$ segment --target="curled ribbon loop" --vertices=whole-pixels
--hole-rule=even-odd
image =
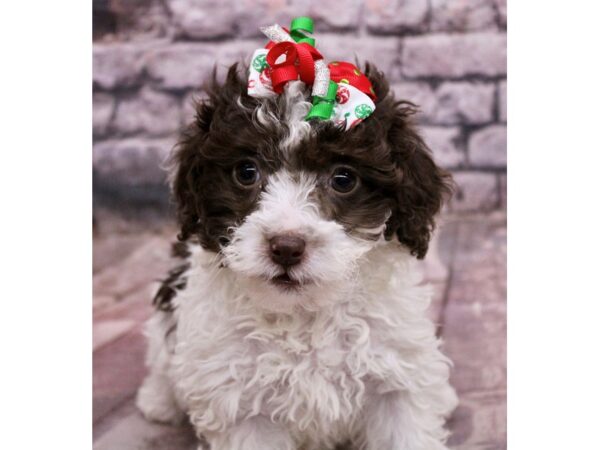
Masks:
[[[338,88],[338,84],[334,81],[330,81],[327,93],[324,97],[315,96],[313,99],[313,105],[306,118],[307,120],[314,118],[322,120],[326,120],[330,119],[333,113]]]
[[[315,77],[315,60],[322,59],[322,55],[313,47],[306,43],[280,42],[271,47],[266,57],[266,61],[271,68],[271,78],[273,86],[273,90],[277,93],[282,93],[284,84],[289,81],[299,79],[309,85],[313,84]],[[283,62],[277,62],[283,54],[285,58]]]
[[[313,47],[315,46],[315,39],[311,37],[306,36],[303,32],[313,33],[313,28],[314,24],[312,19],[308,17],[297,17],[292,20],[290,27],[290,36],[298,43],[306,43]]]

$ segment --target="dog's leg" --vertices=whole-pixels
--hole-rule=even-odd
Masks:
[[[153,421],[178,425],[182,423],[185,418],[185,414],[179,407],[176,401],[174,393],[169,381],[162,373],[151,373],[144,381],[138,392],[136,400],[136,405],[147,419]]]
[[[147,419],[159,422],[175,424],[181,424],[186,416],[177,403],[172,384],[168,376],[170,357],[166,336],[171,326],[169,321],[170,317],[158,312],[147,324],[146,334],[149,340],[149,345],[146,363],[150,370],[149,374],[145,379],[137,394],[136,404]]]
[[[280,425],[274,423],[266,417],[258,416],[245,420],[221,433],[215,433],[205,434],[210,444],[210,450],[297,450],[292,438],[288,431]]]
[[[444,414],[448,414],[456,405],[456,397],[450,385],[440,388],[439,395],[434,396],[444,404],[428,405],[418,401],[418,397],[410,397],[414,394],[399,392],[392,392],[375,396],[369,401],[365,413],[365,429],[364,436],[367,450],[447,450],[445,443],[448,433],[444,428],[445,419]]]

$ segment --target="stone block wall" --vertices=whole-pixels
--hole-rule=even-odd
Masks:
[[[215,64],[221,71],[235,61],[247,61],[251,52],[266,43],[257,27],[275,22],[286,25],[293,16],[308,15],[315,19],[317,46],[328,59],[374,61],[387,75],[397,95],[420,106],[419,125],[438,162],[452,171],[460,189],[448,209],[455,212],[488,211],[506,208],[506,0],[350,0],[345,2],[302,0],[94,0],[93,90],[94,176],[95,202],[129,209],[145,205],[166,205],[167,192],[161,163],[174,144],[180,127],[192,118],[192,98],[203,95],[198,89]]]

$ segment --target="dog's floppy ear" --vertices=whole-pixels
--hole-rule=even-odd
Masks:
[[[219,241],[222,222],[226,219],[223,189],[225,181],[218,170],[219,160],[227,144],[222,142],[223,137],[234,135],[241,116],[247,114],[245,110],[237,106],[237,101],[241,96],[246,100],[246,82],[240,74],[236,63],[230,67],[224,80],[219,83],[215,69],[212,77],[204,87],[206,97],[196,103],[196,114],[193,122],[184,129],[177,145],[171,156],[169,166],[172,195],[175,203],[180,227],[179,240],[186,240],[193,235],[198,236],[203,247],[216,251],[219,251]]]
[[[194,235],[203,236],[202,230],[205,220],[206,210],[202,187],[207,164],[205,149],[211,126],[215,118],[215,114],[223,93],[223,88],[217,80],[216,68],[214,69],[211,78],[204,87],[207,96],[201,100],[195,101],[195,114],[194,119],[181,133],[179,141],[170,158],[169,171],[172,196],[175,204],[177,217],[180,227],[178,239],[183,241]],[[226,83],[231,78],[235,77],[237,67],[233,66],[229,71]]]
[[[194,121],[183,130],[179,141],[170,159],[171,183],[172,196],[176,206],[176,210],[180,228],[178,239],[187,240],[190,236],[199,233],[204,213],[203,201],[199,188],[204,177],[205,165],[204,158],[201,150],[207,140],[210,127],[215,110],[214,105],[210,98],[197,102],[196,107],[196,115]]]
[[[435,164],[430,151],[412,123],[411,116],[416,111],[412,106],[399,103],[395,105],[394,120],[388,134],[388,138],[396,166],[399,185],[396,194],[396,207],[388,223],[389,230],[394,230],[400,242],[408,246],[412,254],[421,259],[426,255],[431,234],[435,226],[434,218],[440,210],[444,201],[452,193],[452,184],[450,175]]]
[[[430,238],[435,225],[434,218],[452,192],[453,186],[450,174],[436,165],[429,149],[418,132],[413,121],[413,116],[417,111],[415,105],[409,102],[395,100],[383,75],[374,68],[367,65],[366,72],[371,80],[378,99],[375,112],[380,122],[385,124],[385,145],[389,146],[389,151],[396,168],[395,203],[386,227],[386,237],[389,239],[396,235],[400,242],[406,245],[417,258],[422,259],[426,254]]]

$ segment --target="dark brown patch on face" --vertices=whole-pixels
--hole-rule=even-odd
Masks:
[[[388,218],[385,233],[387,240],[395,236],[419,258],[425,257],[435,217],[446,195],[450,193],[450,176],[433,163],[430,152],[414,128],[411,118],[415,111],[413,104],[395,101],[382,74],[367,64],[365,72],[372,82],[378,99],[375,112],[364,122],[346,132],[331,122],[311,122],[314,133],[296,146],[286,158],[279,150],[279,144],[288,132],[284,121],[265,125],[253,120],[257,107],[263,104],[263,110],[282,118],[284,103],[281,96],[268,100],[258,100],[247,96],[245,77],[240,76],[235,65],[230,69],[224,84],[220,85],[214,80],[208,88],[209,99],[198,105],[196,121],[187,129],[174,155],[174,162],[179,167],[173,185],[181,228],[180,239],[185,240],[196,234],[205,248],[216,251],[229,240],[229,228],[240,224],[246,215],[253,211],[268,174],[284,167],[292,172],[302,170],[317,173],[319,181],[317,195],[322,208],[330,217],[343,225],[350,233],[380,226]],[[341,194],[332,190],[330,182],[332,171],[338,165],[350,166],[360,177],[360,185],[351,193]],[[262,182],[251,188],[240,187],[231,177],[236,164],[247,159],[255,160],[262,174]]]
[[[318,186],[316,193],[321,210],[327,219],[336,221],[344,226],[346,232],[366,240],[377,240],[381,234],[381,230],[376,230],[382,227],[388,218],[393,207],[393,200],[377,183],[376,179],[364,165],[348,156],[340,156],[334,153],[327,154],[327,150],[322,149],[317,165],[313,165],[310,156],[300,152],[302,161],[300,165],[306,170],[318,173]],[[357,177],[357,186],[348,193],[337,191],[333,185],[333,176],[338,168],[347,169]]]
[[[277,155],[277,144],[286,130],[277,127],[257,126],[253,116],[260,103],[247,95],[245,83],[235,65],[230,68],[225,82],[221,85],[214,78],[207,88],[208,99],[198,104],[195,121],[185,130],[173,157],[174,162],[178,169],[174,180],[173,191],[178,208],[178,216],[181,226],[180,240],[186,240],[194,235],[198,236],[203,247],[217,252],[221,245],[226,245],[229,237],[229,227],[239,225],[245,216],[254,209],[262,185],[247,187],[235,182],[233,175],[236,165],[248,160],[256,161],[263,174],[276,170],[280,165]],[[277,114],[278,104],[273,101],[266,105]],[[237,103],[239,98],[243,106]]]
[[[394,235],[419,258],[425,257],[434,223],[434,217],[439,211],[446,196],[450,195],[452,184],[450,175],[435,164],[429,150],[417,132],[411,118],[416,111],[414,105],[408,102],[396,101],[383,75],[367,63],[365,72],[372,82],[378,99],[374,113],[363,122],[347,132],[330,122],[318,122],[313,124],[316,134],[297,151],[297,163],[306,170],[321,172],[326,180],[328,170],[338,164],[344,164],[354,168],[361,178],[361,185],[352,193],[343,195],[335,194],[324,182],[321,197],[333,219],[344,225],[350,232],[357,228],[372,228],[382,224],[387,215],[391,214],[387,222],[385,235],[388,240]]]

